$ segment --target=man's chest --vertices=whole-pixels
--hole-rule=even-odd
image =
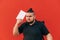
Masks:
[[[32,36],[39,35],[41,34],[41,31],[38,25],[33,25],[35,26],[28,26],[23,29],[24,36],[25,35],[29,35],[31,36],[34,35]]]

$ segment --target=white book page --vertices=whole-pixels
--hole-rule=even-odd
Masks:
[[[17,19],[22,19],[23,20],[26,14],[27,13],[22,10],[21,9],[16,18]]]

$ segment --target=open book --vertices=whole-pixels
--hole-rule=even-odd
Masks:
[[[23,20],[26,14],[27,13],[22,10],[21,9],[16,18],[17,19],[22,19]]]

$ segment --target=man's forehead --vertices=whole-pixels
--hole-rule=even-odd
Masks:
[[[33,12],[26,12],[26,14],[33,14]]]
[[[26,13],[26,15],[33,15],[35,13]]]

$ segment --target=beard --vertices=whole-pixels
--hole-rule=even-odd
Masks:
[[[29,24],[33,23],[35,21],[33,20],[30,22],[26,22]]]

